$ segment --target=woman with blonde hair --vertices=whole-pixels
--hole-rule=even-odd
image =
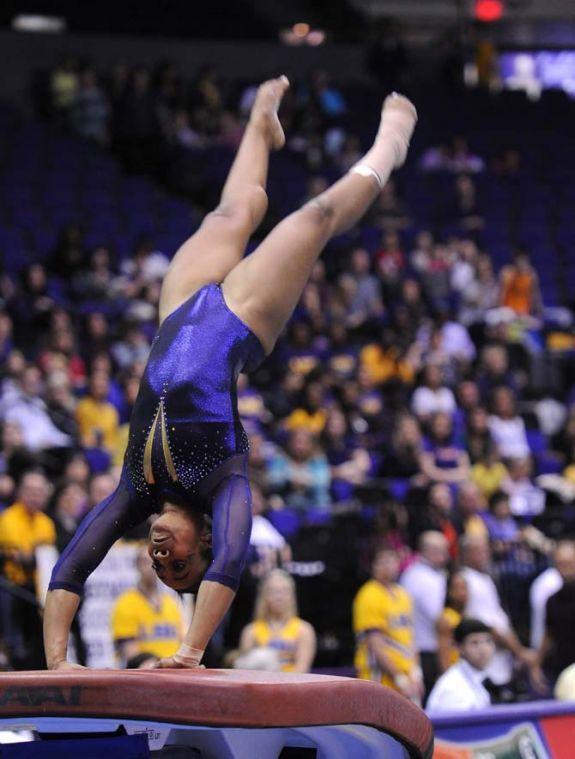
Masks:
[[[308,672],[312,665],[316,650],[316,635],[312,626],[298,616],[295,582],[287,572],[281,569],[273,569],[260,583],[255,604],[254,621],[245,627],[241,634],[239,656],[235,663],[237,668],[257,668],[249,660],[255,657],[247,655],[253,652],[258,660],[256,649],[270,649],[276,652],[279,669],[286,672]],[[267,668],[275,668],[268,662]]]

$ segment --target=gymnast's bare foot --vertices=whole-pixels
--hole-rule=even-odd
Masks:
[[[250,118],[250,122],[259,127],[264,131],[270,142],[271,147],[275,150],[281,149],[285,143],[285,135],[278,116],[278,110],[282,98],[289,86],[289,82],[286,76],[282,76],[265,82],[259,87]]]
[[[418,119],[416,108],[410,100],[404,96],[394,92],[385,99],[383,106],[380,128],[376,139],[393,140],[396,154],[395,168],[399,168],[405,161],[411,137]]]

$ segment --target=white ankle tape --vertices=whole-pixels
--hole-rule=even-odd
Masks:
[[[365,177],[369,177],[374,178],[381,190],[383,187],[383,182],[379,173],[369,165],[362,163],[360,163],[353,166],[349,171],[355,173]]]

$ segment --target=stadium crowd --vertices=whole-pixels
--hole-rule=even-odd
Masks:
[[[335,525],[351,517],[359,527],[342,546],[354,571],[343,594],[331,603],[346,604],[347,634],[313,617],[313,604],[300,599],[318,633],[318,656],[340,646],[339,666],[352,664],[351,628],[357,636],[356,666],[361,676],[376,677],[416,699],[457,659],[453,632],[463,617],[482,621],[494,635],[495,654],[489,674],[493,701],[512,700],[548,690],[575,654],[564,634],[574,611],[567,590],[575,580],[575,550],[568,540],[575,528],[575,395],[562,374],[549,389],[543,378],[551,342],[570,339],[570,328],[552,323],[541,293],[538,274],[526,250],[518,246],[513,257],[498,271],[482,238],[485,222],[474,182],[481,173],[512,173],[520,158],[512,151],[496,160],[473,154],[462,137],[445,146],[428,145],[411,159],[412,172],[451,174],[455,193],[445,218],[451,232],[445,237],[423,223],[402,197],[400,180],[389,182],[361,229],[335,242],[316,268],[283,339],[261,369],[238,385],[238,406],[250,439],[254,510],[253,553],[240,606],[247,612],[230,625],[223,648],[248,651],[254,628],[239,635],[252,610],[256,583],[280,566],[297,576],[316,555],[300,536],[329,542]],[[2,577],[12,590],[0,590],[0,632],[8,663],[17,668],[41,667],[39,617],[35,606],[35,548],[48,542],[62,551],[85,513],[115,487],[125,447],[130,413],[155,329],[160,284],[174,250],[158,250],[152,237],[142,234],[129,257],[120,258],[107,242],[90,248],[80,224],[68,224],[48,258],[0,277],[0,510]],[[218,195],[218,185],[203,166],[215,146],[236,147],[256,89],[223,83],[209,66],[188,84],[168,62],[153,72],[118,65],[99,80],[93,68],[65,60],[35,90],[38,115],[94,144],[94,151],[112,150],[128,173],[142,172],[188,198],[198,219]],[[360,136],[350,129],[346,96],[318,70],[293,88],[282,116],[287,125],[289,157],[306,171],[305,200],[360,157]],[[316,648],[308,628],[307,662]],[[371,586],[354,595],[369,574]],[[285,210],[273,202],[271,216]],[[293,603],[287,619],[298,616]],[[414,684],[421,670],[424,686]]]

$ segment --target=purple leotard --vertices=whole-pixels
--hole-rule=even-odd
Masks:
[[[63,588],[81,594],[85,580],[101,561],[113,543],[127,531],[161,509],[163,502],[168,500],[212,517],[212,543],[214,559],[204,577],[236,589],[249,545],[251,526],[251,500],[246,471],[248,442],[237,411],[236,384],[239,372],[255,368],[264,357],[263,347],[251,330],[228,308],[218,285],[210,284],[199,290],[164,320],[154,340],[130,422],[130,435],[119,486],[116,491],[88,513],[54,568],[49,589]]]

